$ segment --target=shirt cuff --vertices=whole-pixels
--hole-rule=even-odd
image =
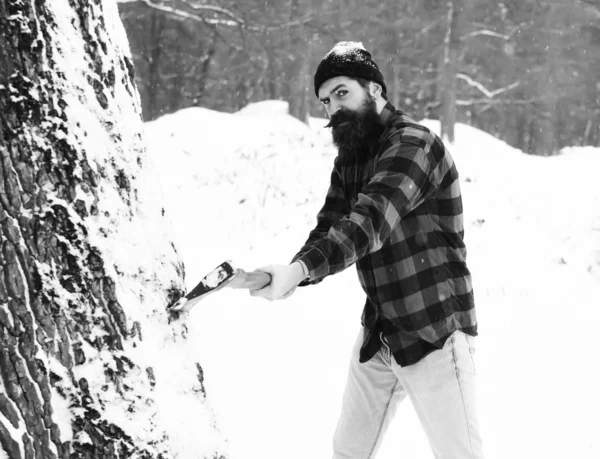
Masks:
[[[329,264],[326,258],[321,251],[317,247],[313,247],[295,261],[298,261],[305,264],[307,271],[309,274],[309,279],[312,280],[324,277],[329,274]]]
[[[304,261],[300,260],[296,260],[301,266],[303,271],[304,277],[302,280],[305,280],[310,277],[310,274],[308,269]]]

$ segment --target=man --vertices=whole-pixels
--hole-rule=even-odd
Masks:
[[[362,329],[354,348],[344,395],[342,411],[334,437],[334,459],[372,459],[400,401],[409,396],[427,436],[435,457],[447,459],[483,458],[476,411],[476,375],[473,356],[477,327],[470,273],[466,266],[461,197],[458,175],[452,158],[439,137],[392,106],[386,99],[386,86],[378,66],[359,42],[340,42],[322,59],[314,78],[315,90],[329,117],[334,142],[338,150],[325,203],[317,217],[317,225],[289,266],[273,265],[260,269],[272,275],[271,285],[250,294],[272,300],[290,297],[297,287],[313,284],[356,263],[360,281],[367,297],[362,318]]]

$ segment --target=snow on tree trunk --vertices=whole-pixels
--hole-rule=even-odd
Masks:
[[[207,404],[202,371],[186,341],[185,321],[169,323],[164,307],[182,294],[183,267],[173,244],[151,164],[145,149],[139,99],[129,47],[113,0],[12,0],[0,3],[0,457],[19,458],[220,458],[225,445],[215,426],[214,415]]]

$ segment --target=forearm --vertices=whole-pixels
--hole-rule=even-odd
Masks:
[[[290,264],[291,274],[292,277],[296,286],[306,279],[308,277],[309,273],[305,263],[301,261],[296,261]]]
[[[353,209],[345,216],[333,224],[326,235],[312,244],[310,248],[297,258],[306,264],[310,272],[310,279],[317,279],[340,272],[353,264],[366,255],[381,249],[394,229],[399,225],[402,218],[424,202],[436,189],[438,182],[431,179],[434,174],[423,150],[417,146],[407,145],[400,151],[392,149],[383,156],[371,181],[363,188]]]

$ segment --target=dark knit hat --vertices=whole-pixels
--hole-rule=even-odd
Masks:
[[[387,92],[382,73],[369,52],[366,51],[361,42],[355,42],[343,41],[336,44],[324,57],[320,63],[315,74],[314,79],[315,94],[318,96],[319,87],[326,81],[337,76],[342,76],[360,78],[378,83],[382,86],[384,94]]]

